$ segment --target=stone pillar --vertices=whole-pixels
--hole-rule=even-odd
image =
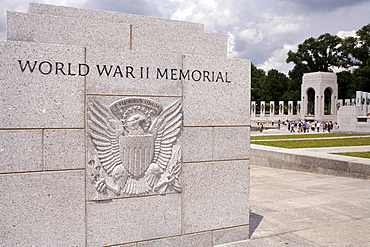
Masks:
[[[293,117],[293,108],[294,104],[293,106],[293,101],[288,101],[288,119],[290,116],[290,119],[292,115]]]
[[[301,109],[302,105],[301,107],[301,101],[297,101],[297,106],[296,104],[297,109],[296,107],[297,111],[297,114],[296,115],[300,116],[301,114]]]
[[[336,107],[338,100],[338,95],[334,93],[331,96],[331,114],[333,115],[337,115],[337,107]]]
[[[362,104],[361,105],[362,97],[362,93],[364,92],[360,91],[356,91],[356,97],[355,101],[357,106],[361,106]]]
[[[301,90],[301,106],[300,111],[301,119],[303,119],[306,117],[304,116],[309,114],[308,111],[308,102],[307,98],[308,98],[306,93],[303,91],[305,90]]]
[[[279,116],[284,116],[284,101],[279,101]]]
[[[322,117],[324,112],[324,105],[323,100],[324,102],[324,97],[321,93],[320,95],[316,95],[315,106],[315,120],[320,121],[322,121]]]
[[[255,101],[251,101],[251,118],[255,118],[256,116],[256,102]]]
[[[340,107],[344,105],[343,101],[344,103],[343,99],[338,99],[336,106],[336,113],[338,114],[339,109],[340,111]]]
[[[260,104],[260,117],[265,117],[265,110],[266,106],[265,105],[265,101],[261,101]]]
[[[272,119],[275,115],[275,102],[274,101],[270,101],[270,117],[272,117]]]
[[[366,116],[368,107],[367,103],[368,93],[366,92],[362,92],[362,101],[361,99],[362,110],[361,114],[362,116]]]

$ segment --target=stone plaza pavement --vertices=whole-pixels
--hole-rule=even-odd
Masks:
[[[227,244],[222,246],[349,246],[370,246],[370,180],[365,180],[310,173],[256,166],[251,166],[250,227],[250,240]]]
[[[370,180],[358,179],[296,171],[257,166],[251,166],[250,225],[250,240],[231,243],[221,246],[341,246],[370,246]],[[336,151],[370,151],[370,146],[363,147],[349,147],[335,148]],[[262,133],[252,131],[252,135],[277,134],[288,134],[286,130],[269,130]],[[335,151],[331,148],[310,149],[319,156]]]

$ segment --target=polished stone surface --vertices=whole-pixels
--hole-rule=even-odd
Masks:
[[[250,133],[250,127],[214,127],[214,160],[242,159],[246,159],[250,157],[249,147]]]
[[[42,130],[0,130],[0,172],[3,173],[19,172],[32,171],[41,171],[43,168],[42,145]]]
[[[203,231],[211,228],[216,229],[248,224],[249,192],[249,164],[247,160],[238,160],[234,161],[205,162],[195,163],[184,163],[183,166],[183,224],[182,229],[183,233],[187,233]]]
[[[1,245],[6,246],[84,246],[85,242],[85,220],[84,173],[82,170],[76,171],[19,173],[17,174],[4,174],[0,175],[0,209],[0,233]]]
[[[14,12],[8,12],[7,29],[7,40],[18,41],[36,42],[38,43],[57,44],[96,47],[108,47],[112,46],[121,48],[122,49],[129,49],[130,45],[130,25],[127,23],[110,22],[96,19],[90,19],[78,17],[64,17],[56,16]]]
[[[0,75],[0,117],[0,128],[84,128],[84,78],[81,76],[67,76],[67,64],[73,60],[70,72],[75,74],[79,63],[84,63],[84,49],[81,47],[76,47],[35,43],[5,41],[7,42],[0,42],[0,62],[2,66],[2,72]],[[55,61],[65,63],[64,76],[60,71],[57,75]],[[32,73],[25,65],[27,60],[30,62],[30,66],[35,68]],[[22,67],[21,67],[18,60],[22,60]],[[22,73],[21,68],[26,68]],[[45,75],[40,72],[40,66],[42,71]],[[44,61],[46,62],[39,66]]]
[[[99,246],[125,243],[172,236],[181,234],[181,194],[168,194],[161,196],[134,197],[110,201],[94,202],[87,203],[87,219],[88,237],[87,242],[89,246]]]
[[[213,158],[214,142],[213,133],[215,128],[197,127],[184,127],[183,134],[183,161],[188,162],[205,161],[214,159]]]
[[[44,131],[44,170],[52,170],[75,169],[80,169],[85,168],[85,160],[84,153],[85,149],[84,140],[85,133],[84,129],[49,129]]]
[[[244,60],[231,60],[226,58],[186,55],[184,59],[184,69],[192,71],[206,71],[210,72],[209,80],[204,76],[200,78],[196,72],[198,81],[189,80],[183,82],[184,122],[184,126],[202,126],[249,125],[249,104],[244,103],[250,100],[250,86],[249,81],[250,61]],[[227,77],[224,72],[221,77],[217,80],[218,71],[228,72]],[[212,82],[212,71],[216,72]]]

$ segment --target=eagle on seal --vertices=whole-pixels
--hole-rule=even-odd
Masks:
[[[165,193],[170,187],[175,191],[180,191],[179,177],[181,170],[181,151],[178,139],[181,134],[183,114],[180,99],[175,102],[162,111],[162,107],[155,101],[137,98],[126,98],[124,103],[118,102],[119,110],[114,111],[106,108],[94,98],[89,101],[88,118],[89,133],[96,152],[95,169],[99,171],[99,176],[94,175],[95,188],[100,194],[109,190],[118,195],[138,195],[152,193]],[[135,102],[129,104],[126,102]]]

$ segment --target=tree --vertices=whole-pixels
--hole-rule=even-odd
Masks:
[[[356,32],[356,37],[346,37],[343,41],[340,49],[342,53],[342,66],[349,69],[347,72],[337,73],[338,79],[339,93],[339,97],[346,98],[353,98],[355,94],[355,91],[365,91],[370,92],[370,24],[366,25]],[[351,90],[351,94],[345,94],[347,90]]]
[[[347,70],[337,73],[338,91],[338,99],[350,99],[355,97],[356,86],[355,85],[355,78],[352,72],[350,71]]]
[[[251,96],[251,100],[259,102],[259,101],[264,100],[263,96],[261,92],[261,85],[266,75],[265,71],[261,69],[259,69],[255,66],[252,63],[251,68],[251,85],[252,91]]]
[[[295,65],[293,69],[293,73],[289,72],[290,78],[302,78],[303,73],[314,72],[331,72],[333,67],[341,67],[341,50],[339,49],[342,39],[335,35],[332,35],[328,33],[320,35],[317,39],[313,38],[306,39],[303,43],[298,45],[298,49],[297,52],[289,51],[288,56],[286,60],[287,63],[293,62]]]
[[[355,66],[361,68],[365,67],[370,66],[370,23],[356,32],[356,37],[348,37],[343,40],[341,50],[343,53],[344,63],[347,67],[351,66]]]
[[[267,75],[263,80],[260,88],[265,101],[278,101],[283,99],[284,94],[288,89],[289,82],[289,78],[284,74],[275,69],[272,69],[268,71]]]

